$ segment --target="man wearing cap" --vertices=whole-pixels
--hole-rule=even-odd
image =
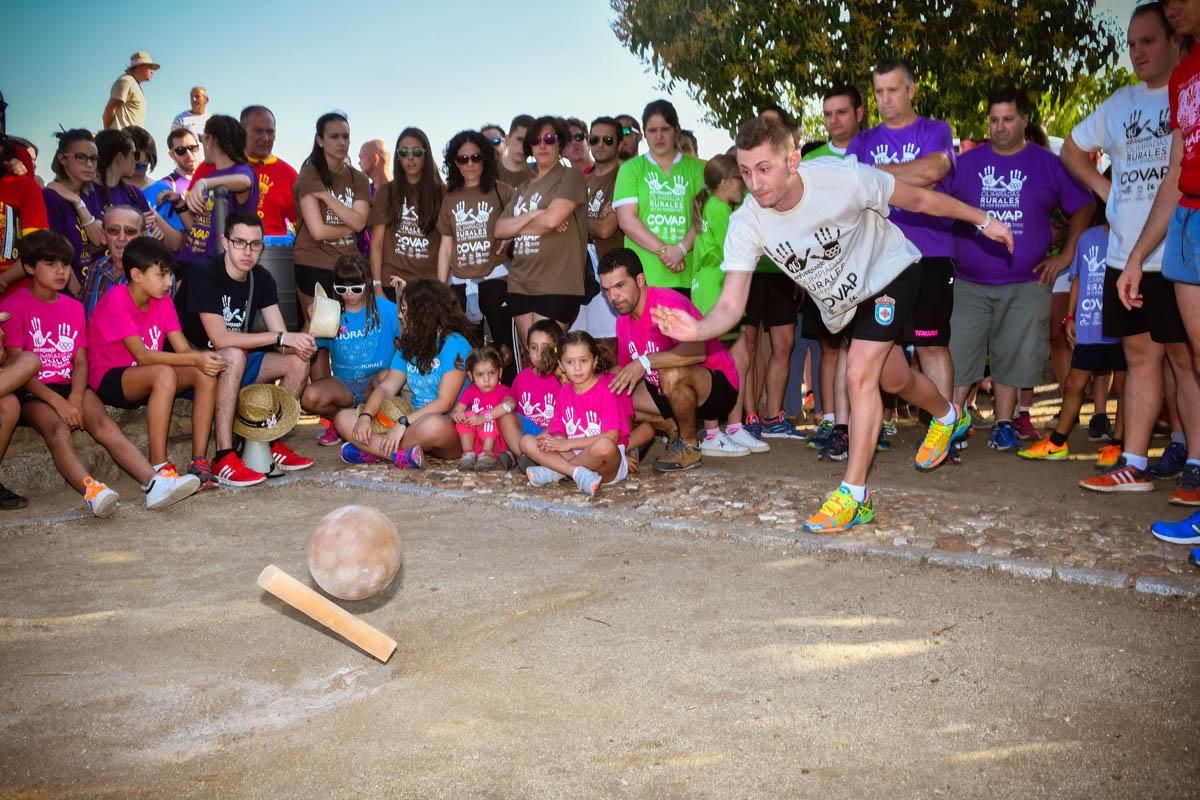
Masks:
[[[171,129],[185,129],[192,132],[198,141],[203,134],[205,124],[211,115],[206,110],[209,100],[207,89],[202,86],[193,86],[190,91],[189,96],[190,108],[179,113],[172,121]]]
[[[104,128],[123,129],[132,126],[145,127],[146,111],[146,103],[141,84],[150,80],[160,67],[147,52],[140,51],[131,55],[129,68],[114,83],[110,91],[110,98],[103,111],[102,120]]]

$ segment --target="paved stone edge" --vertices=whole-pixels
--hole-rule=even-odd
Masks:
[[[974,553],[956,553],[859,539],[852,535],[822,536],[704,522],[693,522],[670,518],[646,520],[618,510],[569,505],[558,501],[524,497],[516,498],[503,494],[483,494],[471,491],[367,479],[329,476],[303,476],[301,480],[345,489],[359,489],[422,497],[437,496],[455,499],[470,497],[511,508],[575,519],[655,529],[750,543],[793,546],[807,553],[818,554],[825,553],[896,560],[945,568],[993,573],[1030,581],[1056,581],[1066,584],[1113,590],[1130,590],[1142,595],[1200,599],[1200,577],[1180,576],[1139,576],[1119,571],[1061,565],[1038,559],[1003,558]]]

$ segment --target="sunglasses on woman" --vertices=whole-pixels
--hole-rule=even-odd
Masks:
[[[366,288],[366,284],[346,285],[334,284],[333,287],[336,294],[341,295],[346,295],[348,294],[357,296],[363,294]]]
[[[528,140],[531,147],[541,143],[547,145],[555,145],[558,141],[557,135],[553,133],[546,133],[540,137],[535,136]]]
[[[461,166],[471,163],[478,164],[483,160],[483,156],[479,153],[473,153],[469,155],[455,155],[455,163]]]
[[[401,148],[397,150],[398,157],[405,158],[409,157],[418,158],[425,156],[425,149],[418,147],[413,148]]]
[[[610,135],[600,136],[593,135],[589,137],[588,141],[591,146],[595,146],[601,142],[608,146],[612,146],[616,140],[614,136]]]

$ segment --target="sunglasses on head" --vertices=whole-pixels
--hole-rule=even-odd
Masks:
[[[553,145],[558,142],[558,138],[556,134],[552,133],[546,133],[540,137],[535,136],[527,140],[532,147],[540,143],[547,145]]]
[[[594,146],[598,144],[602,141],[606,145],[610,146],[614,144],[616,139],[613,135],[598,136],[594,135],[589,137],[588,141],[590,145]]]
[[[504,141],[502,137],[497,136],[491,137],[488,141],[494,146],[498,146]]]
[[[181,157],[187,153],[195,153],[199,151],[201,145],[196,144],[192,145],[183,145],[174,147],[173,150],[174,154]]]
[[[363,294],[366,288],[366,284],[344,285],[338,284],[334,284],[333,287],[336,294],[341,295],[345,295],[349,294],[357,296]]]
[[[397,151],[398,156],[402,158],[412,157],[417,158],[423,157],[425,154],[424,148],[418,147],[412,148],[399,148]]]
[[[623,136],[637,135],[640,136],[640,132],[633,128],[629,127],[623,127],[622,132]]]
[[[460,166],[465,165],[468,163],[473,163],[478,164],[483,160],[483,156],[479,153],[471,153],[473,154],[465,155],[461,154],[455,156],[455,162]]]

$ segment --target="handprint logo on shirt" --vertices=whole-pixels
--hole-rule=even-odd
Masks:
[[[152,325],[147,332],[148,340],[143,340],[149,350],[161,350],[160,346],[163,334],[161,329],[156,325]]]
[[[1135,138],[1143,131],[1142,114],[1142,109],[1134,109],[1129,118],[1124,124],[1125,133],[1127,140]]]
[[[807,257],[801,257],[797,255],[792,244],[788,241],[783,241],[772,249],[772,259],[783,269],[794,277],[804,270],[807,265]]]
[[[553,393],[547,392],[544,397],[542,406],[543,412],[543,417],[547,426],[554,416],[556,407],[556,398]]]
[[[40,317],[33,317],[30,322],[30,335],[34,345],[35,349],[43,349],[50,338],[42,331]]]
[[[983,190],[988,190],[998,188],[1003,188],[1003,183],[995,177],[995,167],[991,165],[987,165],[982,172],[978,173]]]
[[[909,163],[919,157],[921,150],[920,148],[916,147],[915,143],[907,143],[903,146],[900,163]]]
[[[569,406],[564,412],[564,427],[568,438],[579,438],[582,434],[582,430],[584,426],[576,421],[574,408]]]
[[[586,426],[583,436],[599,436],[602,432],[598,413],[593,410],[588,410],[585,415]]]
[[[1023,172],[1019,169],[1013,169],[1010,172],[1007,188],[1010,192],[1018,193],[1022,190],[1023,186],[1027,179]]]
[[[1093,275],[1099,273],[1105,272],[1105,264],[1100,255],[1100,249],[1098,245],[1091,245],[1083,255],[1083,259],[1086,267],[1089,274]]]
[[[879,144],[871,153],[874,164],[894,164],[899,163],[899,158],[892,155],[889,147],[885,144]]]
[[[1170,111],[1169,107],[1164,107],[1160,112],[1158,124],[1151,132],[1155,137],[1160,138],[1170,135],[1171,131],[1170,120]]]
[[[464,224],[470,219],[470,215],[466,210],[466,206],[465,201],[460,201],[453,207],[453,215],[457,224]]]
[[[53,345],[56,350],[61,353],[68,354],[73,353],[75,349],[75,342],[79,331],[75,331],[69,323],[65,322],[59,324],[57,341]]]
[[[839,240],[841,229],[832,230],[827,227],[821,227],[815,233],[815,237],[817,241],[822,247],[824,251],[824,260],[831,260],[841,254],[842,250]]]

